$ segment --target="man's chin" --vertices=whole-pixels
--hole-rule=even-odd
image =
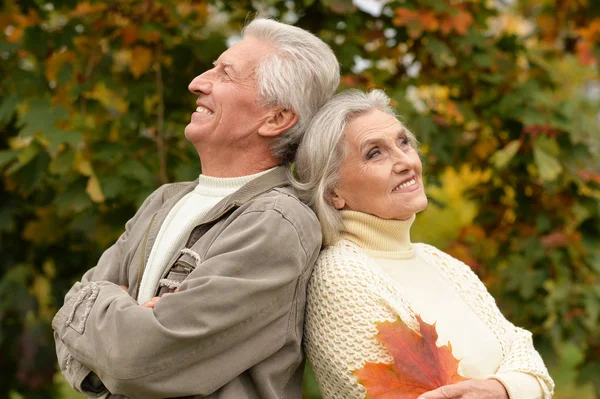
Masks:
[[[193,143],[199,140],[201,134],[200,130],[195,124],[191,123],[186,126],[184,130],[184,134],[187,140]]]

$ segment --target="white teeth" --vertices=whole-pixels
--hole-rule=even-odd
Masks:
[[[204,114],[211,115],[214,113],[209,110],[201,106],[200,106],[196,108],[196,112],[202,113]]]
[[[393,191],[397,191],[402,189],[413,185],[416,184],[416,179],[412,179],[396,187]]]

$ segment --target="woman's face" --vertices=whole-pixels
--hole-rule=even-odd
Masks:
[[[340,182],[335,188],[331,199],[335,208],[357,211],[374,215],[384,219],[392,219],[405,220],[426,207],[427,203],[422,180],[422,165],[418,153],[411,144],[411,136],[395,117],[378,110],[376,110],[352,120],[347,126],[344,133],[346,152],[340,168]]]

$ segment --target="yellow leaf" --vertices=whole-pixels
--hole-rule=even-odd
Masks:
[[[63,237],[63,233],[55,231],[58,221],[51,207],[43,207],[36,210],[36,218],[28,221],[25,225],[22,234],[23,239],[37,245],[48,245],[60,241]]]
[[[135,46],[133,49],[132,59],[130,65],[130,70],[133,75],[136,79],[140,77],[144,73],[148,71],[151,65],[152,59],[152,51],[146,47],[140,46]]]
[[[103,11],[107,8],[106,4],[97,3],[92,5],[88,2],[82,2],[77,5],[76,9],[70,12],[69,16],[73,17],[77,17],[95,14]]]
[[[482,182],[489,181],[491,174],[489,170],[472,169],[464,164],[459,170],[448,167],[440,176],[441,186],[431,185],[426,185],[426,191],[429,197],[441,202],[445,206],[439,207],[431,202],[424,212],[420,213],[411,231],[416,240],[432,243],[436,246],[446,248],[450,242],[456,239],[461,229],[472,224],[478,210],[478,205],[477,201],[469,198],[466,194],[468,190]],[[435,225],[437,229],[431,229],[430,225]]]
[[[104,202],[105,199],[99,182],[96,176],[92,175],[89,179],[87,184],[86,191],[93,202],[99,203]]]
[[[53,259],[47,259],[43,264],[42,269],[44,273],[44,275],[48,277],[49,279],[53,279],[55,277],[56,273],[56,267],[55,263]]]
[[[160,100],[159,96],[156,94],[152,94],[154,95],[149,95],[144,98],[144,110],[146,114],[152,114]]]
[[[46,61],[46,69],[45,74],[49,82],[50,81],[55,81],[58,73],[66,63],[71,62],[75,58],[75,54],[71,51],[54,52]]]
[[[534,159],[539,175],[543,181],[552,181],[556,179],[560,174],[563,170],[562,166],[559,161],[555,157],[550,154],[540,145],[538,145],[539,141],[536,141],[533,149],[534,155]]]
[[[94,99],[98,101],[110,111],[115,111],[121,114],[126,112],[128,108],[128,103],[123,99],[115,92],[106,87],[103,81],[95,85],[91,92],[86,93],[84,97]]]
[[[79,171],[82,175],[86,176],[90,176],[94,173],[93,172],[91,164],[88,159],[84,158],[84,156],[83,152],[79,151],[75,154],[75,156],[73,161],[73,165],[77,171]]]
[[[54,315],[55,311],[52,307],[52,292],[51,285],[49,279],[42,275],[36,275],[33,280],[32,284],[30,288],[30,292],[37,298],[39,306],[39,316],[43,319],[48,321],[52,319]]]
[[[520,140],[514,140],[509,143],[502,149],[493,154],[490,160],[495,166],[498,169],[502,169],[508,165],[508,164],[516,154],[520,148],[521,144]]]

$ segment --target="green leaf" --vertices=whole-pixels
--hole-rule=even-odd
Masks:
[[[42,151],[42,147],[38,143],[34,141],[28,146],[18,152],[17,158],[18,162],[12,165],[6,172],[7,175],[10,175],[16,172],[29,163]]]
[[[155,178],[151,171],[142,163],[133,159],[129,159],[121,165],[120,170],[121,170],[120,175],[124,177],[128,177],[138,181],[144,185],[148,186],[152,186],[155,180]]]
[[[127,180],[117,175],[109,175],[105,176],[99,176],[100,184],[102,188],[105,199],[109,200],[114,199],[123,194],[125,194],[129,185]]]
[[[10,174],[14,174],[14,179],[22,190],[27,194],[40,185],[46,172],[51,159],[47,152],[42,150],[37,153],[33,158],[25,164],[22,164],[14,170],[9,170]]]
[[[5,151],[0,151],[0,168],[12,162],[18,158],[19,151],[13,150],[3,150]]]
[[[28,101],[28,109],[25,114],[20,116],[20,121],[23,126],[20,132],[21,135],[25,137],[33,136],[39,133],[50,134],[51,136],[57,131],[55,124],[57,121],[66,119],[69,115],[67,110],[61,106],[52,106],[49,100],[50,99],[37,97]]]
[[[67,148],[62,151],[58,153],[51,163],[49,167],[50,173],[57,175],[62,176],[66,175],[72,168],[75,152],[71,148]]]
[[[44,137],[48,140],[51,150],[55,150],[60,144],[66,143],[70,145],[75,148],[83,141],[83,137],[81,133],[77,132],[69,131],[65,131],[61,129],[53,129],[45,132]]]
[[[484,68],[488,68],[492,66],[492,60],[491,56],[487,53],[478,53],[473,56],[473,60],[477,66]]]
[[[556,157],[560,154],[560,148],[556,140],[547,136],[541,135],[536,138],[535,147],[542,149],[551,156]]]
[[[539,144],[544,142],[537,139],[533,149],[534,153],[534,160],[540,176],[542,180],[548,182],[553,181],[559,176],[563,169],[559,161],[555,157],[548,153],[543,144]]]
[[[13,115],[19,100],[18,96],[15,94],[9,94],[0,104],[0,128],[4,126],[9,122]]]
[[[519,150],[521,146],[521,140],[513,140],[502,149],[493,154],[490,160],[494,165],[498,169],[502,169],[506,167]]]
[[[433,37],[429,37],[426,47],[427,51],[432,57],[437,67],[443,67],[447,65],[447,60],[451,57],[452,53],[449,47],[443,42]]]

